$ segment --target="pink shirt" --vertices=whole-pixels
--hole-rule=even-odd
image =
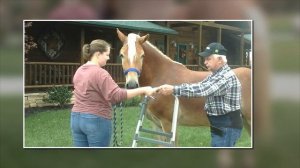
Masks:
[[[114,81],[108,72],[102,68],[96,65],[89,64],[85,64],[78,68],[73,78],[74,88],[74,94],[75,98],[74,105],[71,112],[83,112],[97,115],[105,118],[112,119],[112,104],[125,100],[127,97],[127,92],[125,89],[121,89]]]

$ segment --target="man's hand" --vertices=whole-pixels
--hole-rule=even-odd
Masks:
[[[171,95],[173,92],[174,86],[166,84],[164,85],[163,85],[159,87],[158,86],[157,92],[160,94],[167,95]]]

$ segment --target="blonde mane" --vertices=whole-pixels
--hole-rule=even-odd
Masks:
[[[171,59],[171,58],[166,55],[160,50],[158,48],[148,41],[146,41],[147,44],[157,52],[158,52],[160,56],[161,56],[167,60],[177,64],[184,65],[180,63]]]

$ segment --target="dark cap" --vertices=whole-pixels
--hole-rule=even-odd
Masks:
[[[218,43],[210,43],[203,52],[198,53],[198,55],[203,57],[207,57],[213,54],[224,55],[226,55],[227,50],[222,44]]]

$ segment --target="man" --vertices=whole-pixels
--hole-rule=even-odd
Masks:
[[[192,84],[183,84],[175,86],[169,85],[161,85],[158,92],[165,95],[169,95],[172,94],[176,96],[182,96],[190,98],[195,97],[205,96],[206,100],[204,109],[206,112],[211,125],[210,129],[212,138],[211,145],[213,147],[233,147],[240,136],[243,127],[241,115],[241,85],[237,77],[227,64],[226,53],[227,51],[223,45],[219,43],[211,43],[206,48],[204,52],[198,53],[205,59],[204,63],[208,69],[213,74],[211,74],[201,82]]]

